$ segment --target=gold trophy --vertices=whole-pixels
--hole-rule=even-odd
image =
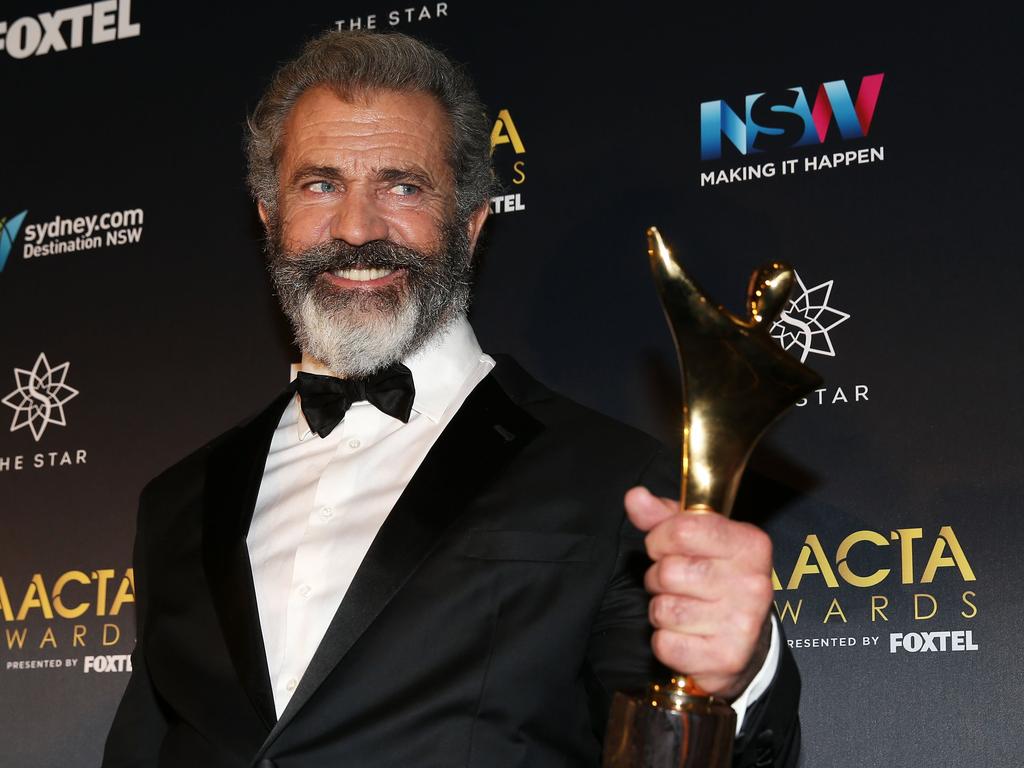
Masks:
[[[771,423],[792,405],[822,383],[819,376],[783,351],[770,337],[769,329],[784,307],[794,281],[794,270],[783,263],[770,263],[753,272],[749,285],[745,320],[710,301],[680,265],[654,226],[647,231],[651,268],[677,348],[683,381],[683,411],[681,508],[730,514],[739,482],[752,449]],[[605,768],[725,768],[731,765],[735,715],[728,703],[707,694],[684,675],[650,685],[644,695],[614,694],[605,742],[603,764]]]

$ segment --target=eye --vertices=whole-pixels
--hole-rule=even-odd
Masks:
[[[405,183],[394,185],[391,189],[394,193],[400,196],[411,196],[416,194],[421,190],[416,185]]]
[[[325,194],[334,192],[337,189],[333,183],[326,181],[318,181],[307,185],[307,188],[314,193]]]

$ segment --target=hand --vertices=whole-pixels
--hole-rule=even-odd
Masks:
[[[652,595],[649,611],[653,627],[652,648],[657,658],[672,670],[686,674],[702,689],[730,701],[742,693],[764,662],[771,635],[769,614],[773,593],[771,582],[771,543],[768,535],[755,526],[725,518],[718,514],[679,511],[679,502],[654,496],[644,487],[635,487],[624,496],[627,513],[634,526],[647,533],[645,543],[648,555],[654,562],[645,575],[645,587]]]

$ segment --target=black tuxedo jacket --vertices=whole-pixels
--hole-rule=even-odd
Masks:
[[[320,768],[330,766],[477,766],[489,768],[598,765],[610,698],[615,689],[639,689],[661,673],[651,654],[643,573],[647,566],[640,534],[625,520],[622,496],[637,483],[673,495],[678,475],[654,439],[549,392],[506,357],[473,391],[427,456],[377,535],[282,718],[275,713],[245,540],[273,432],[291,393],[286,391],[258,416],[213,441],[151,481],[141,496],[135,556],[138,631],[131,678],[107,740],[105,768],[136,766]],[[770,691],[748,712],[736,750],[735,765],[795,765],[799,742],[797,711],[800,679],[787,649]]]

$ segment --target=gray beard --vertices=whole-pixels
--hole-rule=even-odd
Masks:
[[[473,280],[466,223],[449,222],[441,227],[441,244],[436,252],[421,252],[380,239],[356,247],[335,239],[297,252],[287,252],[280,239],[280,227],[276,217],[271,223],[267,244],[268,268],[283,310],[291,322],[298,347],[343,378],[365,377],[409,356],[468,310]],[[407,270],[402,280],[395,284],[373,289],[340,289],[330,284],[322,275],[328,271],[357,267]]]

